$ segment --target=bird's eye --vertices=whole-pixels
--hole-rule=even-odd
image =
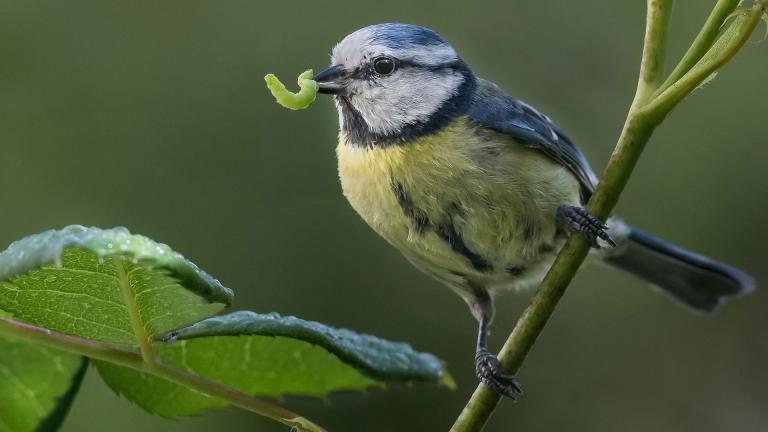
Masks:
[[[376,73],[380,75],[388,75],[394,72],[396,68],[396,64],[395,64],[394,60],[388,57],[380,57],[375,59],[373,63],[373,67]]]

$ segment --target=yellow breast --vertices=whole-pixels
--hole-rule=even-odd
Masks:
[[[473,129],[466,118],[459,118],[438,133],[423,137],[403,145],[364,147],[350,142],[345,134],[341,132],[337,152],[339,171],[343,192],[353,207],[376,232],[399,249],[420,269],[450,285],[457,275],[478,279],[508,278],[507,268],[511,266],[528,267],[534,264],[543,246],[554,247],[555,227],[554,217],[557,206],[563,203],[579,203],[578,184],[567,170],[555,164],[538,152],[512,142],[504,135]],[[455,228],[467,250],[488,262],[492,270],[480,270],[467,257],[467,253],[459,253],[438,234],[441,226]],[[418,213],[417,217],[403,210],[404,201]],[[415,222],[421,218],[427,221],[427,227]]]
[[[462,141],[469,144],[470,134],[463,128],[465,124],[462,120],[444,129],[439,133],[418,139],[406,145],[393,145],[385,147],[362,147],[349,142],[345,134],[341,132],[337,149],[339,173],[343,192],[353,207],[370,226],[387,240],[400,246],[404,240],[416,241],[416,228],[404,213],[394,190],[399,185],[408,191],[409,198],[423,211],[433,218],[439,216],[445,201],[452,195],[459,196],[447,189],[468,186],[457,181],[459,172],[479,171],[476,166],[458,143]]]

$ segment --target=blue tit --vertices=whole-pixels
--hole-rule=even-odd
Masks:
[[[345,37],[332,51],[332,66],[314,77],[321,93],[332,94],[339,116],[338,167],[342,190],[351,205],[372,229],[401,252],[413,265],[453,290],[466,301],[479,324],[475,363],[478,378],[500,394],[515,398],[521,390],[514,376],[506,372],[487,348],[487,327],[493,315],[493,296],[502,290],[522,290],[539,284],[568,235],[583,234],[594,247],[592,258],[641,278],[695,311],[711,312],[729,297],[752,291],[755,281],[741,270],[685,250],[644,233],[613,217],[607,225],[587,212],[584,206],[596,187],[596,176],[581,151],[548,117],[527,104],[508,95],[495,84],[476,76],[450,45],[432,30],[416,25],[386,23],[363,28]]]

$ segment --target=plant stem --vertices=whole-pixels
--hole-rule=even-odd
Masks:
[[[641,70],[636,93],[619,139],[602,177],[587,206],[589,212],[602,219],[607,218],[615,206],[644,148],[656,127],[662,122],[671,109],[705,80],[713,72],[731,59],[742,46],[759,22],[768,0],[761,0],[748,12],[736,19],[726,31],[690,70],[657,97],[651,96],[656,92],[661,81],[667,31],[672,2],[663,0],[647,0],[648,12]],[[503,367],[511,373],[516,373],[541,332],[572,279],[589,253],[589,246],[580,236],[570,238],[565,244],[499,353],[499,359]],[[480,383],[452,427],[450,432],[474,432],[481,431],[500,400],[500,396],[485,385]]]
[[[700,60],[713,44],[721,30],[722,26],[725,21],[735,10],[741,0],[718,0],[704,25],[683,57],[658,90],[658,92],[662,92],[672,84],[676,82]]]
[[[504,369],[512,373],[516,373],[541,332],[572,279],[589,252],[589,245],[580,236],[573,236],[567,241],[561,250],[551,268],[536,291],[530,304],[525,310],[501,350],[498,357]],[[608,178],[613,179],[615,186],[598,188],[588,207],[594,215],[604,218],[614,206],[642,150],[656,125],[648,121],[640,121],[633,112],[628,120],[617,145],[617,150],[612,156],[600,185],[607,184]],[[450,432],[474,432],[481,431],[500,400],[500,395],[481,383],[475,391],[452,427]]]
[[[644,44],[637,88],[633,106],[645,101],[662,82],[669,25],[674,0],[648,0]]]
[[[755,2],[751,8],[736,16],[720,37],[707,51],[697,63],[678,80],[662,91],[644,109],[650,112],[659,111],[667,113],[683,99],[700,85],[715,72],[734,57],[737,52],[741,49],[760,22],[768,5],[768,0],[761,0]]]
[[[14,338],[79,355],[108,362],[149,374],[227,401],[232,404],[241,408],[273,419],[302,431],[315,432],[325,432],[322,428],[297,414],[231,388],[192,374],[156,359],[147,363],[140,354],[120,349],[105,343],[59,333],[0,317],[0,335]]]

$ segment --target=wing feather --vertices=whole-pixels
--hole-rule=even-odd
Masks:
[[[529,105],[507,95],[496,85],[484,80],[480,80],[477,92],[469,112],[470,119],[475,123],[485,127],[510,136],[516,141],[525,146],[539,150],[557,163],[569,169],[580,182],[582,198],[585,202],[589,199],[597,183],[597,179],[587,160],[578,148],[548,117]]]

